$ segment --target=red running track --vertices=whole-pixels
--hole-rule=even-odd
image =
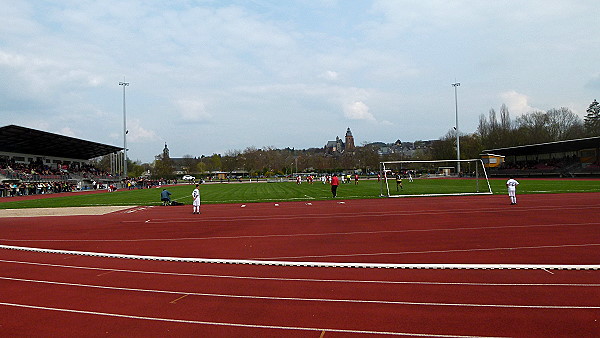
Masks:
[[[600,270],[434,269],[368,269],[188,263],[156,260],[134,260],[9,250],[0,250],[0,330],[7,336],[109,336],[332,337],[395,335],[440,337],[455,336],[547,337],[552,336],[592,337],[600,335]],[[201,215],[191,215],[191,206],[138,208],[102,216],[15,218],[0,219],[0,244],[25,247],[154,256],[322,262],[507,264],[600,265],[600,194],[520,195],[518,206],[509,206],[507,196],[483,196],[362,200],[251,204],[205,205]]]

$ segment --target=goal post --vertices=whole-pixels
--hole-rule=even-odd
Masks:
[[[491,186],[482,159],[467,159],[465,160],[397,161],[386,161],[380,162],[380,172],[382,178],[380,182],[380,196],[385,197],[431,196],[471,195],[486,194],[492,194]],[[461,172],[456,172],[459,167]]]

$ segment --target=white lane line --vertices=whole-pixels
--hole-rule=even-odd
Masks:
[[[569,283],[485,283],[463,282],[442,282],[420,281],[397,281],[375,280],[326,279],[302,278],[259,277],[253,276],[218,275],[212,274],[204,274],[184,273],[153,271],[131,270],[81,266],[61,265],[35,262],[0,260],[0,262],[48,267],[59,268],[90,270],[116,272],[127,273],[191,277],[233,279],[250,280],[262,280],[292,282],[308,282],[331,283],[359,283],[372,284],[431,285],[477,286],[499,286],[536,287],[540,286],[545,287],[600,287],[600,284]]]
[[[22,304],[0,302],[0,305],[5,306],[43,310],[92,315],[123,318],[156,321],[177,323],[194,324],[220,326],[240,327],[249,328],[286,330],[307,331],[323,331],[343,333],[382,335],[409,336],[428,337],[453,338],[474,338],[476,337],[491,338],[495,337],[477,336],[451,335],[420,333],[409,333],[381,331],[354,330],[348,329],[322,328],[301,327],[251,324],[218,322],[177,319],[155,317],[128,315],[123,314],[89,311],[50,307],[46,307]]]
[[[259,260],[289,259],[308,258],[344,257],[373,256],[396,255],[422,254],[439,253],[466,252],[492,251],[513,250],[539,249],[552,248],[588,247],[589,246],[600,246],[600,243],[588,243],[584,244],[575,244],[553,245],[532,246],[514,247],[479,248],[469,249],[432,250],[420,251],[391,252],[369,253],[338,254],[324,255],[289,256],[252,258]],[[546,269],[548,268],[540,267],[540,269]],[[596,266],[600,268],[600,264]],[[505,265],[512,265],[510,264],[502,264]],[[517,266],[521,264],[514,264]]]
[[[396,230],[364,231],[337,232],[315,233],[276,234],[254,235],[226,236],[196,237],[164,238],[128,239],[12,239],[2,238],[1,241],[24,242],[132,242],[155,241],[171,241],[194,240],[238,239],[259,238],[273,238],[313,236],[329,236],[352,235],[384,234],[401,233],[407,233],[459,231],[470,231],[508,229],[533,228],[544,227],[562,227],[600,225],[600,222],[590,222],[588,223],[571,223],[549,224],[539,224],[511,226],[470,227],[448,228],[416,229]],[[151,220],[146,220],[145,223],[151,223]]]
[[[348,218],[371,217],[408,216],[433,215],[468,214],[494,213],[499,212],[506,212],[508,208],[488,208],[484,209],[461,209],[449,211],[445,210],[401,211],[383,211],[361,212],[306,214],[286,216],[282,215],[274,216],[259,216],[227,217],[215,217],[203,219],[203,221],[220,222],[258,221],[263,220],[276,220],[326,218]],[[531,208],[522,207],[516,208],[510,208],[511,212],[518,211],[540,211],[545,210],[552,211],[556,210],[559,206],[553,206],[540,209],[539,207]],[[588,206],[560,207],[561,210],[581,210],[600,209],[599,205],[586,205]],[[174,219],[159,219],[153,219],[153,223],[173,223]],[[177,222],[197,222],[198,220],[191,218],[186,218],[182,219],[178,219]],[[122,223],[140,223],[140,220],[123,220]]]
[[[96,285],[73,283],[26,279],[6,277],[0,277],[1,280],[8,280],[13,281],[77,287],[124,291],[152,293],[197,296],[242,299],[253,299],[283,301],[321,302],[367,304],[403,305],[414,306],[437,306],[460,307],[478,307],[501,308],[551,309],[600,309],[600,306],[555,305],[528,305],[506,304],[491,304],[457,303],[423,302],[395,301],[373,300],[349,299],[313,298],[287,297],[225,294],[207,293],[200,293],[185,291],[175,291],[146,289],[117,287],[113,287]]]

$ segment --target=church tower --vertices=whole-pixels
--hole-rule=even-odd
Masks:
[[[347,131],[345,137],[345,151],[354,151],[355,147],[354,140],[352,133],[349,127],[348,126]]]
[[[166,143],[165,142],[165,146],[163,150],[162,158],[165,159],[170,158],[169,151],[169,150]]]

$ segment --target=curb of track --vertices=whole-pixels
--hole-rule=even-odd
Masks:
[[[107,258],[164,261],[196,263],[215,264],[230,264],[274,266],[307,267],[340,268],[360,268],[383,269],[466,269],[473,270],[477,269],[488,270],[500,269],[521,270],[600,270],[600,265],[572,265],[550,264],[439,264],[435,263],[429,264],[401,264],[379,263],[354,263],[332,262],[311,262],[289,261],[257,260],[223,259],[199,258],[171,257],[105,253],[64,250],[48,249],[5,245],[0,245],[0,249],[56,254],[86,256]]]

